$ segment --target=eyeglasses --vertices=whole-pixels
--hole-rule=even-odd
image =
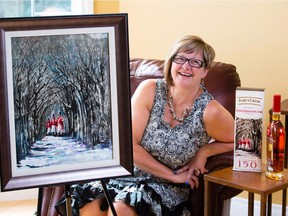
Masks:
[[[204,63],[203,61],[196,59],[192,58],[188,59],[182,56],[178,55],[174,55],[172,58],[172,61],[177,64],[181,64],[182,65],[186,63],[187,60],[190,66],[195,68],[199,68],[203,67]]]

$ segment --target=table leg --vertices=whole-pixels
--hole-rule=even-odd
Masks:
[[[250,192],[248,194],[248,214],[249,216],[253,216],[254,214],[254,193]]]
[[[204,216],[210,216],[210,201],[209,197],[210,191],[210,184],[212,184],[208,181],[205,181],[204,179]]]
[[[267,196],[265,195],[261,195],[261,204],[260,215],[262,216],[266,216],[266,210]]]
[[[287,189],[283,189],[282,194],[282,216],[286,216],[286,207],[287,193]]]
[[[268,197],[268,213],[267,211],[268,216],[271,216],[272,210],[272,194],[269,194]]]

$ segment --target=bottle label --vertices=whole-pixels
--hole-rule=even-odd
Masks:
[[[271,172],[275,171],[273,169],[273,141],[274,143],[273,139],[269,136],[267,138],[267,170]],[[270,131],[269,129],[268,131]]]
[[[273,144],[270,142],[268,142],[268,146],[267,147],[269,152],[271,152],[273,149]]]

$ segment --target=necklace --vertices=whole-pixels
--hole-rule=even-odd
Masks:
[[[173,99],[171,94],[169,94],[168,99],[168,103],[169,109],[172,115],[172,118],[177,121],[181,123],[181,122],[185,121],[184,120],[187,116],[189,112],[189,111],[192,107],[194,101],[198,94],[198,92],[193,99],[191,104],[190,107],[186,107],[184,111],[183,112],[182,117],[178,118],[176,114],[174,108],[173,103]]]
[[[171,94],[170,93],[168,101],[169,109],[172,115],[173,119],[179,122],[183,122],[186,117],[188,114],[190,108],[188,107],[184,108],[186,109],[184,110],[181,118],[178,118],[175,112],[173,104],[173,99]]]

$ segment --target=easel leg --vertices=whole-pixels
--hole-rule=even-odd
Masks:
[[[103,180],[100,180],[101,183],[104,191],[105,196],[110,208],[111,208],[111,210],[113,214],[113,216],[117,216],[117,214],[113,205],[113,203],[107,191],[106,184]]]
[[[71,201],[70,186],[71,185],[65,185],[65,189],[66,205],[66,212],[67,216],[72,216],[72,212]]]

